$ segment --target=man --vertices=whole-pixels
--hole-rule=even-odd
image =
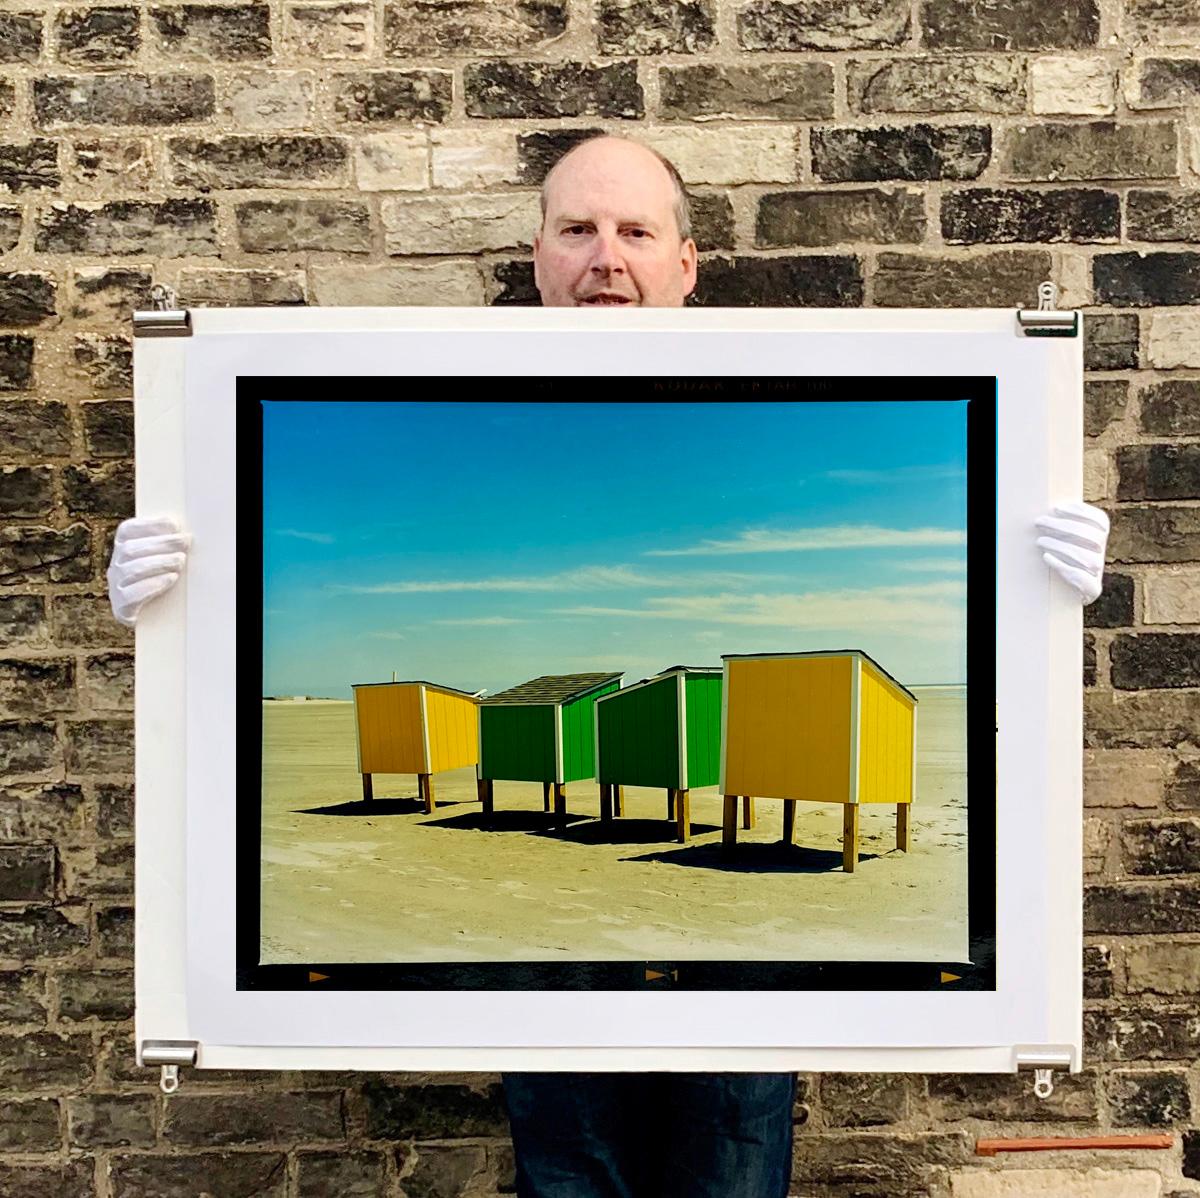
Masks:
[[[516,1153],[519,1195],[528,1198],[785,1198],[790,1174],[794,1077],[790,1074],[677,1074],[509,1074],[504,1078]],[[534,277],[544,305],[681,307],[696,285],[697,249],[691,234],[687,195],[676,169],[660,155],[629,139],[602,135],[575,146],[549,172],[542,189],[542,224],[534,240]],[[171,586],[184,566],[188,540],[170,521],[132,519],[121,524],[109,573],[110,596],[117,619],[132,626],[142,605]],[[1089,602],[1099,595],[1108,522],[1102,511],[1081,503],[1068,503],[1037,523],[1044,535],[1037,542],[1048,565]]]

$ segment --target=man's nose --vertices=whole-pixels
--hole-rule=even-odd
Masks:
[[[618,237],[615,232],[599,231],[594,240],[591,268],[594,273],[609,274],[622,271],[624,264]]]

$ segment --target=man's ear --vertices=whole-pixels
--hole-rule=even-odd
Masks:
[[[681,259],[684,276],[684,284],[683,293],[685,298],[692,293],[695,288],[697,280],[698,252],[694,239],[688,238],[683,243],[681,249]]]
[[[540,253],[541,243],[540,232],[535,235],[533,242],[533,268],[535,287],[540,291],[539,270],[538,261]]]

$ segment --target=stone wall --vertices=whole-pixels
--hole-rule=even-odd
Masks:
[[[1129,1198],[1199,1193],[1200,1133],[1193,1130],[1200,1036],[1200,288],[1200,7],[1192,0],[270,0],[266,3],[12,0],[0,12],[0,592],[0,1193],[21,1198],[380,1195],[439,1198],[511,1191],[512,1165],[495,1078],[189,1075],[180,1095],[166,1100],[132,1060],[131,640],[108,616],[102,580],[113,527],[132,507],[130,310],[165,282],[188,304],[520,304],[533,298],[529,253],[539,181],[558,153],[591,128],[635,133],[676,159],[694,195],[703,257],[698,304],[1026,306],[1046,276],[1088,313],[1086,494],[1113,513],[1112,576],[1087,620],[1086,893],[1087,1070],[1040,1103],[1010,1077],[827,1076],[801,1079],[794,1195]],[[1173,1151],[980,1160],[971,1154],[975,1135],[1137,1130],[1178,1130]]]

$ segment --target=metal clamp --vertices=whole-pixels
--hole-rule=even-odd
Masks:
[[[150,291],[152,311],[134,311],[133,316],[133,337],[191,336],[192,330],[189,311],[177,307],[177,297],[173,289],[164,284],[155,284]]]
[[[1028,337],[1077,337],[1079,332],[1079,312],[1072,310],[1057,309],[1058,287],[1051,281],[1043,281],[1038,288],[1038,308],[1033,310],[1020,309],[1017,313],[1018,328]]]
[[[1021,1049],[1016,1051],[1016,1065],[1018,1072],[1034,1072],[1034,1093],[1040,1099],[1046,1100],[1052,1095],[1054,1087],[1053,1076],[1054,1070],[1070,1071],[1072,1061],[1072,1052],[1066,1049]]]
[[[156,1065],[161,1066],[160,1087],[164,1094],[176,1093],[180,1086],[179,1071],[181,1066],[194,1066],[198,1056],[198,1041],[163,1041],[146,1041],[142,1043],[140,1057],[143,1065],[152,1067]]]

